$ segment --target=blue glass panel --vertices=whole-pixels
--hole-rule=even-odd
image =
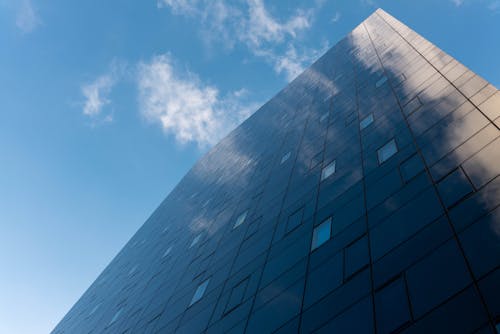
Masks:
[[[397,148],[396,143],[394,139],[393,139],[379,149],[377,153],[378,153],[378,159],[380,164],[381,164],[386,161],[396,153],[397,153]]]
[[[330,239],[331,233],[331,218],[330,218],[325,221],[316,227],[313,232],[313,237],[312,241],[311,250],[313,250],[319,247],[323,244]]]

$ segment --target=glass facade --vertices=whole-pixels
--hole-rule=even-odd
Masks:
[[[238,216],[234,225],[233,228],[236,228],[242,224],[245,220],[247,215],[247,211],[244,212]]]
[[[207,280],[198,286],[195,292],[189,305],[190,306],[199,301],[203,296],[205,292],[209,282],[209,280]]]
[[[331,233],[331,219],[329,218],[318,226],[313,230],[313,235],[312,239],[311,250],[314,250],[319,247],[325,243],[330,239]]]
[[[324,180],[326,179],[335,173],[336,167],[336,161],[334,160],[324,167],[322,171],[321,179]]]
[[[371,124],[372,124],[374,120],[373,118],[373,114],[370,114],[364,118],[360,121],[360,129],[362,130],[367,127]]]
[[[396,143],[394,139],[392,139],[377,151],[379,163],[381,164],[397,153],[397,148]]]
[[[391,333],[495,333],[500,317],[500,92],[463,65],[383,10],[379,9],[199,160],[54,329],[53,333]],[[324,168],[335,161],[328,178],[323,178]]]

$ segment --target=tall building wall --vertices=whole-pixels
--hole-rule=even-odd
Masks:
[[[377,333],[403,332],[442,333],[494,333],[500,314],[500,92],[450,56],[383,11],[378,10],[199,160],[63,319],[52,333]]]

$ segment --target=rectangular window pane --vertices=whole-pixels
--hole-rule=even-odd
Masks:
[[[312,241],[311,250],[314,250],[319,247],[323,244],[330,239],[331,233],[331,217],[316,227],[313,231],[313,237]]]
[[[397,148],[396,143],[394,139],[390,141],[378,150],[378,156],[379,164],[381,164],[386,161],[396,153],[397,153]]]
[[[111,320],[108,325],[112,325],[117,320],[121,314],[123,310],[123,308],[122,308],[118,310],[115,314]]]
[[[331,162],[326,166],[324,167],[322,171],[321,180],[324,180],[330,176],[335,173],[336,167],[336,160],[335,160]]]
[[[301,224],[302,222],[303,215],[304,211],[304,207],[303,207],[297,211],[296,212],[289,216],[286,227],[286,233],[287,233],[293,230]]]
[[[197,288],[195,292],[189,305],[190,306],[197,302],[198,301],[202,298],[208,285],[209,281],[208,278],[207,280],[200,284]]]
[[[247,278],[246,278],[235,286],[231,291],[230,296],[228,302],[226,306],[225,313],[228,313],[239,305],[240,305],[244,298],[249,279]]]
[[[387,77],[383,76],[385,77],[383,77],[376,82],[376,86],[377,88],[381,86],[387,81]]]
[[[137,265],[135,265],[135,266],[131,268],[128,274],[130,276],[135,273],[137,269]]]
[[[328,117],[329,115],[329,113],[327,112],[323,114],[320,119],[320,123],[324,122]]]
[[[196,236],[193,240],[190,246],[190,248],[197,244],[199,241],[201,237],[201,235],[200,234]]]
[[[392,333],[411,320],[411,316],[408,301],[405,284],[403,279],[399,279],[386,286],[375,294],[375,301],[378,332],[381,333]]]
[[[291,156],[291,152],[287,152],[281,159],[281,162],[280,163],[282,164],[287,161],[290,157]]]
[[[244,222],[246,218],[247,214],[248,211],[246,211],[244,212],[237,217],[239,218],[237,218],[233,227],[233,229],[236,228]]]
[[[99,308],[101,306],[102,302],[101,302],[96,305],[94,307],[91,311],[88,316],[90,316],[96,312]]]
[[[162,258],[164,258],[171,252],[172,248],[172,246],[170,246],[164,253],[162,256]]]
[[[396,86],[400,84],[406,80],[406,78],[404,74],[400,74],[396,79],[396,80],[395,84]]]
[[[321,161],[323,156],[323,152],[320,152],[311,159],[310,165],[310,169],[312,169],[319,165]]]
[[[367,116],[360,121],[360,128],[361,130],[365,128],[370,125],[374,121],[373,114],[371,114]]]

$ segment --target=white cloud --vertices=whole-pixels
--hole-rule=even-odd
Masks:
[[[244,31],[240,33],[240,40],[245,43],[253,54],[262,58],[266,61],[271,64],[275,72],[279,74],[283,73],[289,82],[292,80],[317,58],[320,54],[317,50],[313,49],[301,48],[302,52],[298,52],[298,48],[295,46],[294,41],[298,34],[310,28],[312,24],[313,16],[313,10],[298,10],[294,16],[281,23],[269,14],[264,5],[263,0],[248,0],[249,12]],[[286,49],[278,47],[287,41]]]
[[[97,79],[90,83],[82,85],[81,90],[83,97],[84,95],[85,100],[83,108],[83,114],[90,117],[96,117],[102,114],[105,106],[110,104],[109,93],[110,95],[111,90],[115,83],[115,79],[110,74],[106,74],[98,77]]]
[[[331,20],[332,23],[337,23],[341,18],[341,13],[338,11],[337,10]]]
[[[451,0],[454,5],[458,7],[462,5],[464,1],[465,0]]]
[[[495,0],[488,5],[488,9],[494,13],[500,13],[500,0]]]
[[[242,39],[251,46],[258,47],[264,42],[270,42],[274,43],[283,41],[286,35],[288,35],[295,38],[299,32],[308,28],[311,26],[312,12],[310,11],[299,10],[295,15],[287,20],[283,23],[279,23],[276,19],[272,17],[266,9],[262,0],[248,0],[248,18],[246,21],[244,30],[241,35]]]
[[[197,13],[197,6],[196,6],[198,2],[197,0],[158,0],[156,5],[160,8],[165,7],[165,6],[170,7],[172,11],[176,14],[182,14],[186,15],[195,14]]]
[[[297,10],[294,14],[284,20],[279,20],[270,13],[262,0],[245,0],[246,7],[236,6],[234,2],[229,2],[222,0],[158,0],[159,7],[169,7],[174,14],[187,16],[199,19],[202,25],[203,40],[207,43],[211,43],[215,41],[222,41],[225,47],[231,48],[237,43],[243,44],[256,56],[261,57],[272,66],[277,73],[283,73],[289,80],[297,75],[307,65],[313,60],[309,55],[317,55],[317,51],[312,49],[308,50],[304,49],[299,55],[294,44],[301,33],[311,28],[315,11],[323,4],[320,0],[315,2],[315,8]]]
[[[319,49],[308,49],[310,48],[303,49],[299,52],[297,48],[292,44],[288,45],[285,52],[279,53],[272,50],[262,50],[257,52],[257,54],[273,64],[274,71],[279,74],[284,74],[288,81],[292,81],[297,76],[304,71],[306,67],[310,65],[328,50],[328,43],[325,41]]]
[[[97,122],[111,122],[113,119],[112,112],[109,107],[112,103],[110,96],[115,85],[122,79],[129,79],[131,72],[127,63],[116,59],[114,59],[111,63],[108,71],[92,81],[82,84],[80,88],[84,99],[82,111],[83,114],[91,119],[94,125]]]
[[[246,91],[240,90],[222,97],[216,87],[202,83],[197,75],[190,72],[180,73],[171,56],[167,54],[154,57],[150,62],[139,64],[138,73],[139,104],[142,115],[149,121],[160,124],[165,133],[173,135],[180,144],[195,143],[200,147],[205,147],[216,143],[256,109],[257,105],[253,103],[243,104]]]
[[[25,0],[21,3],[17,12],[16,19],[16,26],[24,33],[29,33],[35,30],[39,26],[40,26],[42,22],[36,10],[30,0]]]
[[[371,7],[379,7],[376,1],[374,0],[361,0],[361,3],[366,6]]]

